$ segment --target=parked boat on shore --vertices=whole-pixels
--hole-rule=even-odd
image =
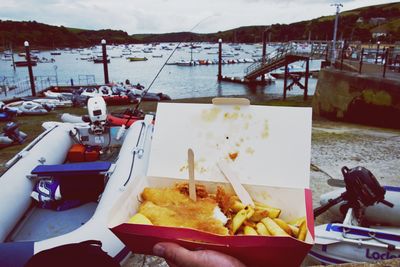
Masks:
[[[0,204],[0,242],[0,266],[23,266],[34,255],[41,251],[66,244],[76,243],[88,240],[99,240],[102,244],[102,249],[118,262],[122,262],[129,252],[124,245],[107,227],[107,219],[111,208],[127,186],[131,184],[137,176],[146,174],[151,136],[153,131],[152,116],[136,122],[121,137],[117,134],[119,127],[108,128],[104,123],[105,114],[104,109],[98,106],[99,98],[90,101],[95,104],[89,111],[90,122],[86,124],[55,123],[45,123],[46,130],[12,159],[8,163],[9,169],[0,177]],[[98,147],[109,161],[87,161],[88,158],[98,158],[91,148]],[[119,152],[113,162],[105,151]],[[51,148],[48,144],[57,144],[57,149]],[[50,194],[46,194],[45,189],[51,187]],[[14,205],[8,204],[11,198]],[[70,202],[76,199],[79,204]],[[140,151],[144,153],[139,154],[133,151]]]
[[[55,107],[54,105],[46,103],[37,103],[33,101],[23,101],[25,100],[20,101],[12,102],[6,105],[6,107],[18,108],[18,114],[27,115],[43,115],[47,114],[52,111]]]
[[[390,187],[381,187],[376,179],[370,171],[362,167],[357,167],[350,169],[343,167],[342,170],[344,177],[345,188],[335,190],[321,196],[321,206],[314,210],[314,216],[318,216],[329,209],[338,218],[344,218],[343,222],[337,222],[320,225],[315,227],[315,243],[309,254],[311,257],[324,264],[338,264],[350,262],[370,262],[395,258],[400,258],[400,187],[388,186]]]
[[[3,130],[0,134],[0,148],[7,147],[12,145],[21,144],[26,140],[27,136],[28,135],[21,131],[20,132],[18,124],[14,122],[9,122],[3,127],[2,131]]]

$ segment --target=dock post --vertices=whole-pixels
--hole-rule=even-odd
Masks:
[[[309,62],[310,58],[307,58],[306,63],[305,81],[304,90],[304,101],[306,101],[308,96],[308,87],[309,71]]]
[[[375,59],[375,64],[377,64],[379,55],[380,43],[380,41],[377,42],[377,47]]]
[[[343,63],[345,50],[344,47],[343,47],[341,51],[341,58],[340,69],[342,72],[343,68]]]
[[[263,42],[262,59],[262,65],[264,66],[266,62],[266,42],[267,36],[267,32],[266,29],[263,33],[262,38]],[[262,74],[261,78],[262,82],[265,82],[265,74]]]
[[[30,54],[29,42],[27,41],[25,41],[24,44],[26,53],[26,57],[27,61],[29,75],[31,88],[32,96],[36,96],[35,85],[34,77],[33,75],[31,59]]]
[[[364,48],[362,48],[361,51],[360,59],[359,68],[359,74],[361,74],[363,61],[364,52]]]
[[[101,40],[102,50],[102,57],[103,61],[104,75],[105,84],[109,84],[108,68],[106,47],[106,40],[104,39]]]
[[[283,98],[285,101],[286,97],[287,84],[288,68],[288,63],[286,57],[285,60],[285,65],[284,80],[284,87]]]
[[[218,81],[221,81],[222,79],[222,39],[219,39],[218,41],[219,45],[219,49],[218,64]]]
[[[385,78],[386,74],[387,62],[388,60],[389,48],[386,48],[385,53],[385,61],[383,71],[383,78]]]

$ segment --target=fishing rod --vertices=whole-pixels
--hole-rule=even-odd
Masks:
[[[134,114],[137,114],[139,108],[144,98],[147,94],[148,92],[151,88],[155,81],[158,77],[167,63],[169,62],[169,60],[181,44],[184,41],[180,41],[176,47],[173,50],[167,59],[163,64],[155,76],[146,90],[144,90],[144,92],[141,97],[141,98],[137,104],[136,105],[133,111],[130,115],[125,124],[126,125],[127,125],[132,118],[133,118]],[[215,14],[204,18],[201,20],[188,31],[191,32],[196,28],[203,22],[211,17],[216,16]],[[130,126],[127,126],[125,127],[127,128]]]
[[[144,92],[141,99],[140,100],[136,105],[135,110],[134,108],[134,113],[137,111],[144,97],[150,89],[153,84],[158,77],[161,72],[172,56],[183,41],[180,41],[178,44],[171,53],[167,59],[161,67],[156,75],[152,81],[149,86]],[[188,31],[191,32],[203,22],[211,17],[215,16],[216,15],[211,15],[201,20],[194,26]]]
[[[146,95],[154,83],[169,60],[183,41],[180,41],[176,47],[173,50],[167,59],[163,64],[153,79],[148,87],[144,92],[141,97],[141,98],[137,104],[132,112],[130,112],[129,116],[126,121],[121,127],[117,133],[116,138],[116,140],[119,140],[130,126],[128,124],[133,118],[138,111],[139,107],[143,100]],[[207,17],[206,17],[201,20],[188,31],[191,32],[203,22],[211,17],[215,16],[216,15],[211,15]]]

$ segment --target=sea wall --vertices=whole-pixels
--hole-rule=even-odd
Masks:
[[[400,128],[400,79],[391,78],[391,79],[345,71],[341,71],[333,69],[322,69],[319,74],[316,90],[313,99],[313,111],[315,116],[321,116],[331,119],[351,122],[370,125],[393,128]]]

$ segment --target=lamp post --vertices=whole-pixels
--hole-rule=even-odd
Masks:
[[[218,66],[218,81],[221,81],[222,79],[222,39],[220,39],[218,40],[219,46],[219,55],[218,59],[219,57]]]
[[[56,84],[58,87],[58,76],[57,69],[58,69],[57,65],[54,65],[53,67],[55,71]]]
[[[29,75],[31,88],[32,96],[36,96],[35,85],[35,83],[33,75],[31,59],[30,54],[29,42],[27,41],[24,42],[26,57],[28,68]]]
[[[339,3],[334,3],[336,4],[331,4],[331,6],[336,6],[336,14],[334,28],[333,38],[332,51],[331,60],[331,64],[332,66],[335,62],[336,58],[336,37],[337,33],[338,21],[340,11],[340,7],[343,7],[343,5]]]
[[[380,41],[378,41],[377,44],[376,56],[375,60],[375,64],[377,64],[379,53],[380,45]]]
[[[267,43],[266,45],[267,39],[267,31],[269,30],[265,30],[264,32],[263,30],[262,39],[263,44],[262,49],[262,65],[264,66],[266,62],[266,57]],[[262,82],[265,82],[265,75],[264,73],[261,77]]]
[[[109,84],[108,69],[107,57],[106,46],[106,40],[104,39],[101,40],[102,50],[102,56],[104,72],[104,76],[105,84]]]

